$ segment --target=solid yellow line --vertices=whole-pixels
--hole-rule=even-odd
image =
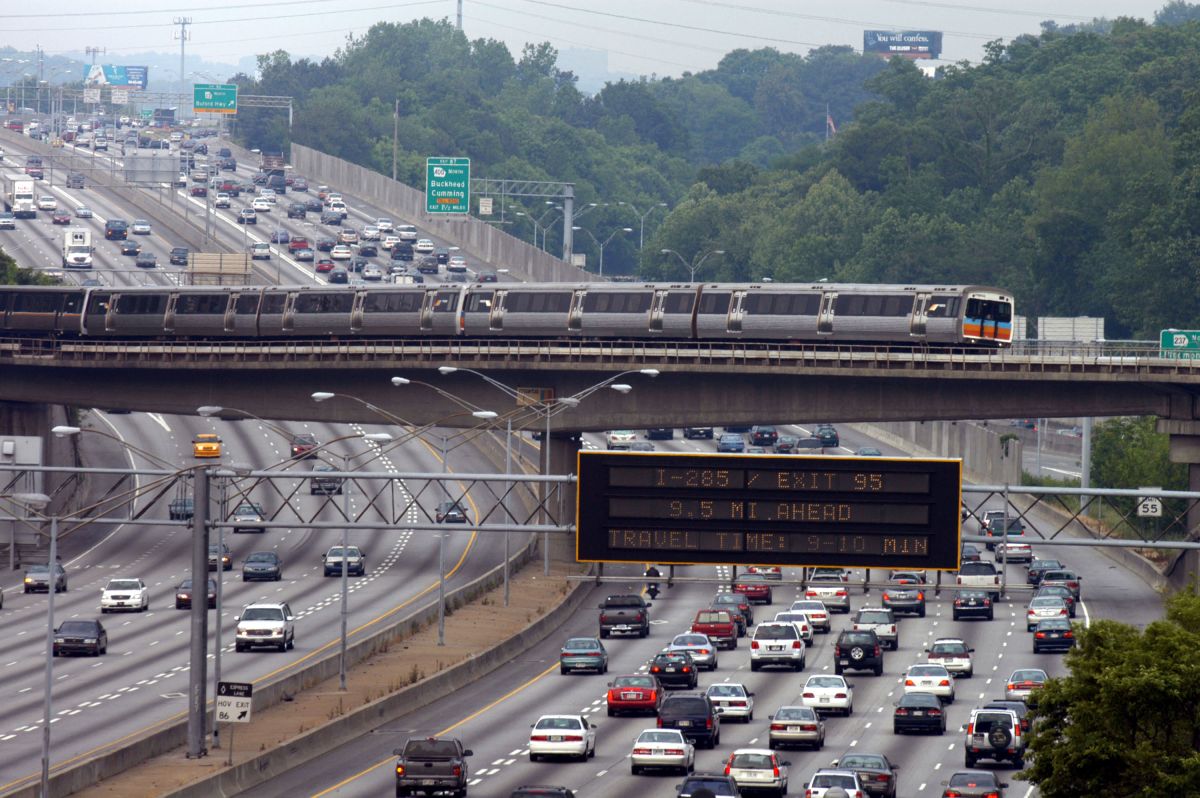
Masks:
[[[555,663],[539,674],[483,707],[465,718],[438,732],[433,736],[440,737],[445,736],[532,685],[560,666]],[[394,757],[389,757],[357,773],[318,793],[314,794],[309,798],[321,798],[357,780],[379,768],[392,762]]]

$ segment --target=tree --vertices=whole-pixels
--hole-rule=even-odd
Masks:
[[[1155,486],[1171,490],[1187,490],[1187,466],[1169,462],[1169,436],[1156,431],[1156,418],[1152,416],[1141,417],[1121,417],[1108,420],[1096,426],[1092,440],[1091,482],[1094,486],[1104,488],[1132,488]],[[1126,497],[1112,499],[1115,505],[1124,512],[1132,511],[1134,499]]]
[[[1200,646],[1200,599],[1188,590],[1168,600],[1166,619],[1149,624],[1144,630],[1112,620],[1098,620],[1088,628],[1077,627],[1078,647],[1065,657],[1069,675],[1051,680],[1031,699],[1033,720],[1030,747],[1033,757],[1026,774],[1044,798],[1079,798],[1083,796],[1114,796],[1141,797],[1200,794],[1200,660],[1194,654]]]

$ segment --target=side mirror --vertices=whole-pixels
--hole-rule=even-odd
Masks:
[[[835,759],[831,761],[831,766],[833,767],[837,767],[839,763],[840,759]]]
[[[605,609],[605,608],[604,604],[600,604],[599,606],[598,604],[598,609]]]
[[[613,682],[608,682],[606,686],[610,688],[614,687],[613,686]]]
[[[788,766],[790,767],[792,763],[789,761],[783,761],[780,766]]]
[[[470,749],[466,749],[462,752],[462,756],[467,757],[473,756],[473,751]]]
[[[295,616],[290,615],[286,617],[286,621],[292,622],[295,620]]]
[[[1000,782],[1000,787],[1004,788],[1008,788],[1009,787],[1009,783],[1003,782],[1001,784]]]
[[[719,707],[714,707],[714,714],[719,715],[723,714],[724,713],[724,709],[725,708],[717,706]]]
[[[402,749],[398,748],[397,748],[393,750],[392,754],[396,756],[398,756],[402,754]]]
[[[596,724],[589,724],[590,726],[590,728],[594,729],[598,728]]]
[[[959,730],[964,732],[968,729],[968,724],[962,724]]]
[[[974,653],[975,651],[975,649],[973,648],[969,648],[967,649],[968,653]]]
[[[754,696],[756,692],[752,691],[747,691],[747,695],[750,696]]]
[[[652,603],[650,602],[646,602],[644,606],[647,608],[648,608],[652,607]]]
[[[775,720],[775,714],[774,716],[773,714],[768,716],[768,720]]]
[[[238,621],[240,621],[240,615],[235,615],[234,618],[235,622]]]

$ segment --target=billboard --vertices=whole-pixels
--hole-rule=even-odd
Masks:
[[[84,67],[84,86],[112,86],[144,90],[147,84],[148,76],[148,67],[143,66],[104,65],[95,64]]]
[[[895,56],[911,59],[939,59],[942,48],[942,31],[864,31],[864,54],[877,54],[888,58]]]

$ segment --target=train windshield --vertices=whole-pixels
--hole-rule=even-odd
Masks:
[[[968,339],[985,340],[1010,341],[1013,335],[1012,324],[1012,304],[1008,300],[981,298],[969,298],[967,302],[963,320],[963,336]]]

